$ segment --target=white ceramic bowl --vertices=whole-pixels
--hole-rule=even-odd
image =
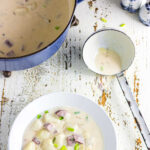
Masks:
[[[84,97],[78,95],[65,93],[51,93],[53,94],[46,95],[39,98],[35,100],[25,107],[18,116],[14,122],[10,132],[8,144],[8,150],[21,150],[22,144],[23,135],[25,130],[32,120],[40,113],[58,106],[70,106],[75,107],[82,110],[90,115],[95,121],[99,127],[102,133],[104,142],[104,150],[116,150],[116,135],[112,123],[106,114],[100,107],[90,100]]]
[[[103,29],[96,32],[89,36],[89,37],[86,41],[83,47],[83,58],[85,63],[88,67],[91,70],[99,74],[103,75],[103,73],[99,70],[97,68],[95,64],[95,58],[99,50],[99,48],[102,48],[114,50],[120,57],[122,66],[122,68],[121,72],[122,72],[129,68],[133,61],[135,56],[135,48],[133,43],[129,36],[124,33],[124,32],[114,29]],[[115,75],[113,74],[108,74],[111,75]]]

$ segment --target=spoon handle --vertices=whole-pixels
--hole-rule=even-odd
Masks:
[[[124,73],[121,73],[117,75],[117,78],[123,93],[126,99],[132,113],[135,120],[140,131],[146,145],[148,150],[150,150],[150,133],[148,128],[141,113],[135,100],[132,93],[127,81],[126,76],[125,78]]]

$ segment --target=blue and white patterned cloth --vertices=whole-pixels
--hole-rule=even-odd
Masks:
[[[147,2],[145,6],[148,11],[150,11],[150,2]]]
[[[137,11],[140,7],[142,3],[142,0],[121,0],[121,4],[122,8],[132,13]]]
[[[144,5],[142,6],[139,12],[139,18],[141,22],[147,26],[150,26],[150,1],[148,2]]]

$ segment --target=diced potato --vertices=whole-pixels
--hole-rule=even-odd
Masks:
[[[64,118],[65,121],[70,121],[71,115],[70,113],[66,113],[65,117]]]
[[[37,7],[37,3],[35,2],[28,4],[27,7],[29,10],[35,10]]]
[[[66,139],[64,134],[58,134],[60,135],[56,136],[55,144],[59,145],[58,146],[58,148],[61,148],[62,145],[66,145]]]
[[[85,124],[85,116],[80,114],[75,116],[75,121],[72,122],[78,122],[79,125],[82,126]]]
[[[32,125],[32,129],[35,131],[36,131],[40,130],[43,126],[43,124],[41,120],[39,119],[38,119],[34,121]]]
[[[14,12],[16,15],[26,15],[28,13],[28,9],[23,7],[19,7],[15,9]]]
[[[49,113],[47,113],[43,115],[43,122],[45,123],[49,123],[47,122],[51,123],[49,122],[51,118],[51,117]]]
[[[94,144],[95,142],[94,138],[92,137],[90,138],[86,138],[86,142],[89,146]]]
[[[27,144],[23,150],[36,150],[36,147],[35,143],[31,142]]]
[[[68,145],[67,150],[72,150],[73,149],[70,145],[69,147]]]
[[[91,150],[93,149],[87,148],[85,149],[87,150]]]
[[[47,140],[43,140],[45,141],[43,142],[41,147],[42,149],[43,150],[56,150],[54,146],[54,144],[53,144],[51,139],[45,139]]]
[[[93,150],[93,146],[92,145],[88,145],[86,148],[86,150]]]
[[[44,114],[43,117],[43,122],[46,123],[50,123],[59,124],[60,122],[60,120],[51,116],[50,114]]]
[[[39,138],[41,142],[42,141],[50,137],[50,133],[47,131],[43,129],[39,131],[38,131],[37,136],[38,140]]]
[[[40,146],[36,146],[36,150],[41,150]]]
[[[86,143],[87,147],[86,145],[86,150],[92,150],[93,148],[93,144],[95,143],[95,139],[96,138],[92,137],[91,136],[88,132],[87,133],[85,129],[84,131],[84,135],[83,133]]]
[[[84,131],[84,137],[86,138],[90,138],[90,134],[88,132],[87,133],[85,129]]]
[[[83,143],[81,146],[80,144],[79,150],[87,150],[89,149],[85,149],[85,145]]]
[[[61,123],[55,125],[56,129],[58,132],[59,133],[61,133],[63,130],[65,122],[63,121],[59,122]]]

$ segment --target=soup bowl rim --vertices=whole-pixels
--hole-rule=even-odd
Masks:
[[[88,109],[95,107],[93,108],[97,110],[102,114],[99,116],[103,115],[103,119],[105,120],[104,124],[106,125],[102,127],[106,128],[104,129],[106,130],[101,130],[100,126],[98,124],[98,126],[102,132],[103,133],[105,133],[105,137],[104,144],[105,142],[104,148],[106,145],[106,144],[108,141],[106,143],[106,132],[110,131],[112,131],[107,134],[111,135],[113,135],[112,136],[109,141],[109,142],[112,142],[112,144],[114,147],[115,148],[111,150],[116,150],[117,148],[117,139],[115,129],[113,124],[109,117],[107,115],[105,111],[94,102],[88,98],[87,97],[76,94],[64,92],[56,92],[52,93],[42,96],[35,100],[31,102],[19,113],[14,121],[13,125],[11,127],[8,139],[8,150],[12,150],[12,147],[11,147],[14,140],[14,129],[16,129],[18,125],[18,118],[22,118],[26,116],[27,110],[32,109],[30,108],[34,105],[41,107],[41,105],[43,101],[44,98],[53,97],[63,97],[64,99],[65,95],[67,97],[66,99],[73,97],[76,99],[78,98],[79,99],[83,102],[80,102],[85,104],[85,100],[87,103],[85,106],[80,106],[80,108],[79,108],[76,106],[73,105],[77,105],[79,106],[78,102],[73,102],[72,105],[69,101],[70,105],[62,104],[66,102],[64,102],[61,104],[54,107],[55,106],[53,106],[49,109],[51,110],[57,107],[59,108],[62,107],[73,107],[78,109],[84,112],[88,113],[94,120],[97,123],[98,120],[100,121],[102,119],[98,118],[100,119],[95,119],[96,117],[95,115],[94,118],[92,116],[95,113],[93,111],[92,109],[90,112]],[[27,123],[24,128],[27,128],[28,126],[34,118],[32,118],[32,120]],[[81,108],[86,107],[87,107],[87,104],[89,105],[89,108],[84,108],[86,111]],[[22,134],[21,132],[21,136],[23,139],[23,135],[25,130],[24,129]],[[110,128],[108,131],[107,127],[111,127]],[[55,104],[50,104],[52,105],[57,105]],[[93,114],[91,114],[91,111],[93,112]],[[22,143],[18,143],[21,145],[22,145]],[[43,105],[47,105],[46,103]],[[25,124],[25,123],[26,122],[22,123]],[[40,109],[42,108],[37,108]],[[32,111],[33,113],[33,108]],[[107,122],[108,124],[105,123]],[[72,101],[74,101],[73,99]],[[77,101],[79,101],[78,99]],[[21,124],[20,122],[19,124]]]

